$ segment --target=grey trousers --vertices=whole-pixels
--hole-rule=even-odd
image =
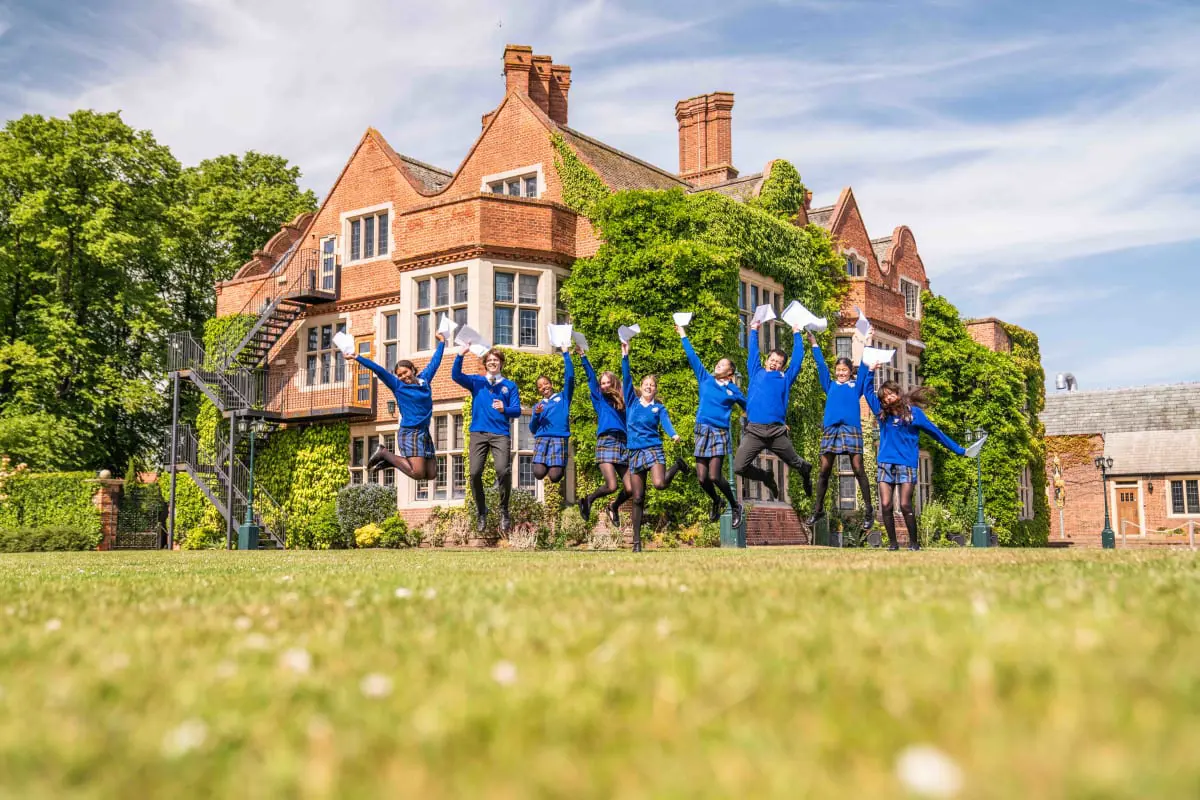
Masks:
[[[489,453],[496,473],[501,509],[508,510],[511,487],[511,436],[477,432],[471,432],[469,450],[471,492],[478,512],[482,516],[486,515],[486,504],[483,480],[483,474]]]
[[[783,424],[768,424],[746,423],[743,429],[734,464],[736,474],[757,481],[762,481],[768,477],[766,472],[754,464],[755,459],[764,451],[771,451],[793,469],[800,469],[808,463],[797,453],[791,440],[788,428]]]

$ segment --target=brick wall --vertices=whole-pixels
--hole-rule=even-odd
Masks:
[[[1011,340],[1001,321],[995,318],[986,318],[975,320],[968,320],[964,322],[970,336],[977,342],[995,352],[1011,352],[1012,346]]]

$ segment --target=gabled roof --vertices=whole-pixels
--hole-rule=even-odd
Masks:
[[[693,188],[688,191],[695,193],[699,192],[710,191],[730,197],[740,202],[759,196],[763,182],[763,172],[742,176],[718,184]]]
[[[420,181],[430,191],[438,191],[448,184],[454,173],[436,167],[404,155],[400,154],[401,161],[405,164],[407,171]]]
[[[1044,409],[1040,416],[1048,436],[1099,434],[1161,430],[1173,431],[1200,430],[1200,383],[1177,384],[1105,390],[1058,392],[1047,395]],[[1194,466],[1200,470],[1200,462]]]
[[[831,221],[835,207],[832,205],[817,208],[809,209],[808,214],[809,223],[815,224],[828,230],[832,227]]]
[[[689,184],[671,173],[563,125],[559,125],[546,117],[546,122],[560,133],[564,139],[588,165],[592,167],[603,181],[613,190],[690,188]]]
[[[887,259],[888,252],[891,248],[893,241],[893,236],[888,236],[870,240],[872,248],[875,254],[877,261],[881,263]]]

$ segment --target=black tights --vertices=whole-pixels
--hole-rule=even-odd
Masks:
[[[544,464],[534,462],[532,466],[532,473],[535,479],[539,480],[548,479],[553,483],[559,483],[565,476],[565,472],[564,467],[558,466],[548,467]]]
[[[827,493],[829,480],[837,455],[832,453],[822,453],[820,457],[818,478],[815,497],[814,514],[823,513],[825,499]],[[850,454],[850,460],[851,466],[863,498],[865,508],[869,512],[872,507],[872,499],[869,482],[864,467],[862,454]]]
[[[436,459],[426,459],[422,457],[406,457],[382,449],[378,452],[384,460],[410,478],[416,480],[431,480],[436,478],[437,470]]]
[[[717,490],[723,494],[732,508],[737,505],[732,487],[724,476],[722,468],[723,456],[718,455],[706,458],[697,457],[696,464],[696,474],[700,486],[714,502],[718,502]]]
[[[598,465],[605,482],[603,485],[586,497],[586,502],[590,506],[597,500],[620,490],[620,492],[612,504],[618,507],[633,494],[627,465],[623,464],[601,463]]]
[[[888,534],[891,543],[899,545],[895,527],[893,497],[894,488],[899,488],[899,501],[900,511],[909,535],[909,546],[913,547],[919,540],[917,522],[913,507],[912,500],[915,484],[911,483],[892,484],[880,481],[879,486],[883,522]]]
[[[636,548],[640,549],[640,532],[643,520],[646,488],[646,479],[647,471],[640,472],[630,472],[633,505],[632,512],[633,541]],[[648,472],[653,486],[656,490],[663,490],[669,487],[679,470],[681,461],[677,460],[668,470],[661,464],[653,464]]]

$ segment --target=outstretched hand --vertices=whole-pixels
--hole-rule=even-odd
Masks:
[[[758,331],[761,326],[761,322],[755,320],[750,323],[750,330],[754,331]]]
[[[356,355],[352,352],[350,353],[343,353],[344,357],[347,362],[351,362],[355,361]]]
[[[445,342],[446,340],[445,334],[439,331],[435,334],[435,338],[441,342]]]
[[[678,335],[682,338],[686,336],[686,332],[683,326],[676,324],[674,327]]]
[[[459,349],[459,355],[463,356],[467,355],[470,351],[470,346],[467,344],[462,344]]]
[[[817,344],[815,336],[813,332],[809,331],[807,336],[808,342],[811,347],[815,347]]]
[[[628,356],[630,351],[630,342],[621,342],[621,350],[623,356]]]

